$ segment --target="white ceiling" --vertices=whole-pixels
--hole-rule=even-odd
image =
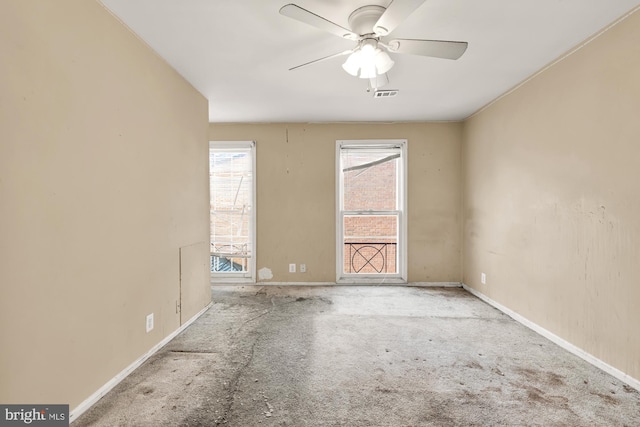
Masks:
[[[101,0],[104,4],[209,100],[209,117],[211,122],[315,122],[358,121],[431,121],[464,119],[640,4],[640,0],[428,0],[392,33],[392,37],[467,41],[470,47],[458,61],[392,54],[396,64],[389,73],[390,84],[383,89],[398,89],[400,94],[396,98],[375,99],[367,91],[367,81],[349,75],[340,67],[345,57],[333,59],[293,71],[287,71],[293,66],[352,48],[355,43],[280,15],[278,9],[292,0]],[[293,0],[298,5],[347,28],[347,17],[354,9],[371,3],[387,7],[391,0]]]

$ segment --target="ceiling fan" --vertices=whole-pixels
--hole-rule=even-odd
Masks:
[[[388,81],[386,74],[395,63],[387,53],[409,54],[455,60],[461,57],[467,48],[468,42],[435,40],[407,39],[391,39],[387,36],[426,0],[393,0],[387,8],[376,5],[369,5],[361,7],[353,11],[348,18],[350,29],[345,28],[325,18],[294,4],[287,4],[280,9],[280,14],[350,40],[357,42],[356,46],[352,49],[304,63],[291,68],[293,70],[323,61],[342,56],[349,55],[347,59],[342,66],[347,73],[364,79],[379,80],[381,76]]]

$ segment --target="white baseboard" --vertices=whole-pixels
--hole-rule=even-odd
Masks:
[[[551,341],[568,351],[630,386],[639,391],[640,391],[640,381],[601,360],[533,322],[495,301],[478,291],[463,283],[462,287],[469,292],[490,305],[501,311],[518,322]]]
[[[263,286],[337,286],[336,282],[279,282],[264,281],[256,283],[256,285]]]
[[[337,282],[284,282],[262,281],[256,282],[212,282],[211,284],[212,288],[218,287],[241,286],[255,286],[259,287],[264,286],[335,286]]]
[[[463,287],[462,283],[458,282],[411,282],[407,284],[407,286],[422,287],[448,287],[446,288],[455,287]]]
[[[69,422],[71,423],[98,401],[137,368],[175,337],[190,325],[205,312],[211,307],[212,303],[209,303],[208,305],[177,329],[157,344],[118,374],[85,400],[72,410],[69,415]]]
[[[212,283],[212,287],[219,286],[248,286],[252,285],[257,286],[361,286],[396,286],[419,287],[463,287],[462,283],[458,282],[400,282],[396,283],[383,281],[366,283],[367,282],[356,282],[352,281],[338,282],[278,282],[264,281],[266,282],[248,283],[231,282],[227,283]]]

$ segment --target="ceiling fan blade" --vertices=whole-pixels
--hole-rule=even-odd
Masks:
[[[327,60],[337,57],[346,55],[350,54],[354,51],[352,50],[347,50],[345,51],[327,56],[314,60],[298,65],[289,69],[289,71],[290,71],[303,67],[310,65]]]
[[[390,33],[420,6],[426,1],[424,0],[393,0],[386,10],[374,26],[374,31],[377,36],[385,36]]]
[[[340,37],[354,40],[358,40],[358,35],[347,29],[324,18],[314,13],[300,7],[294,4],[287,4],[278,11],[281,15],[289,17],[296,20],[323,30],[327,31]]]
[[[405,39],[396,39],[390,41],[387,45],[389,50],[396,53],[409,54],[455,60],[461,57],[468,47],[468,42],[431,40]]]

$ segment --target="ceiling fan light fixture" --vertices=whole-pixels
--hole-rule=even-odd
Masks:
[[[375,64],[377,72],[380,75],[387,73],[393,66],[394,62],[386,52],[380,50],[378,54],[376,55],[375,60]]]
[[[369,64],[362,64],[359,77],[363,79],[368,79],[375,78],[377,74],[375,64],[371,63],[367,63]]]
[[[345,71],[351,75],[366,79],[370,79],[388,72],[393,67],[394,62],[387,53],[379,48],[377,40],[373,39],[367,39],[362,41],[356,50],[352,52],[342,66]]]
[[[356,50],[348,56],[347,60],[342,64],[342,68],[349,74],[357,77],[361,66],[360,56],[360,51]]]
[[[374,39],[364,39],[360,45],[361,58],[361,62],[366,63],[372,62],[379,51],[378,42]]]

